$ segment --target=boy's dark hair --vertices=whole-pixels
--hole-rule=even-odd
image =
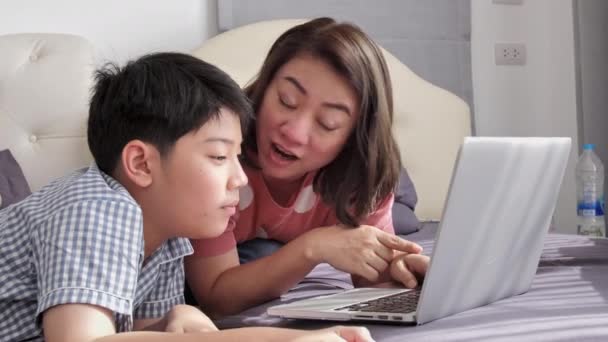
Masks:
[[[153,144],[164,157],[180,137],[201,127],[212,118],[217,118],[221,108],[227,108],[239,116],[242,132],[246,132],[252,113],[250,102],[240,88],[227,74],[214,66],[190,55],[178,53],[153,53],[130,62],[122,68],[110,63],[96,71],[92,98],[90,104],[88,124],[88,142],[90,150],[99,169],[110,175],[114,172],[123,149],[129,141],[136,139]]]

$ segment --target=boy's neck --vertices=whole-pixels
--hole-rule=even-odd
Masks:
[[[150,207],[150,203],[145,200],[152,197],[152,196],[131,182],[119,169],[113,177],[122,184],[133,198],[140,206],[143,216],[143,229],[144,251],[144,261],[158,249],[168,238],[164,232],[163,227],[158,225],[158,217],[153,217],[150,215],[154,213],[154,206]]]
[[[151,255],[163,244],[166,239],[166,237],[160,235],[157,230],[147,228],[144,223],[143,233],[144,241],[144,261]],[[144,220],[145,223],[145,217]]]

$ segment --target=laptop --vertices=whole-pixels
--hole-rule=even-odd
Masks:
[[[459,151],[441,219],[439,224],[429,267],[421,289],[358,288],[326,296],[311,298],[287,304],[270,307],[267,314],[291,318],[344,321],[371,321],[416,324],[422,324],[527,292],[537,269],[545,238],[550,224],[569,156],[571,143],[571,138],[540,138],[466,137]]]

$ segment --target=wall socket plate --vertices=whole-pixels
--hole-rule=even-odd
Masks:
[[[523,4],[523,0],[493,0],[493,3],[496,4],[500,4],[515,5],[519,5]]]
[[[495,43],[495,65],[526,65],[526,48],[525,44],[521,43]]]

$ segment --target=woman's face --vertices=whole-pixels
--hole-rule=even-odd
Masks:
[[[264,176],[270,180],[294,181],[300,178],[310,171],[317,170],[330,163],[339,153],[356,125],[359,113],[359,102],[354,88],[328,64],[322,60],[308,55],[303,55],[292,59],[278,70],[265,92],[256,120],[258,160]]]

